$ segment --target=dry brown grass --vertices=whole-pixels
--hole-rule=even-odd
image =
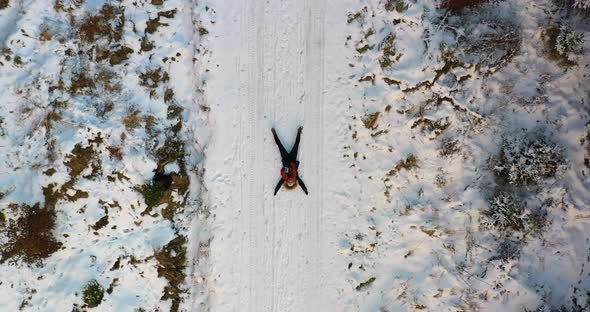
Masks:
[[[7,228],[3,229],[8,237],[8,241],[0,250],[2,257],[0,261],[2,263],[10,259],[21,259],[28,264],[32,264],[41,265],[42,261],[50,256],[61,248],[62,244],[56,240],[54,236],[55,220],[56,216],[53,208],[47,205],[41,208],[38,203],[33,206],[24,205],[20,205],[17,209],[21,214],[18,220],[10,222]]]
[[[178,312],[180,303],[182,300],[182,294],[187,291],[181,287],[186,277],[185,269],[187,260],[186,255],[186,245],[187,241],[184,236],[177,236],[161,249],[155,253],[155,258],[158,263],[157,268],[158,276],[163,277],[168,280],[168,284],[165,288],[161,300],[172,300],[171,312]]]
[[[167,72],[165,72],[160,68],[155,69],[151,70],[139,74],[140,81],[140,85],[145,87],[152,88],[157,88],[161,82],[169,82],[169,76]]]
[[[400,160],[394,168],[388,172],[388,175],[394,175],[396,174],[403,169],[404,170],[409,171],[416,168],[419,168],[417,156],[411,155],[404,159]]]
[[[82,40],[88,43],[92,43],[99,39],[104,38],[110,41],[121,41],[123,30],[125,20],[122,9],[108,4],[101,8],[99,14],[88,17],[83,21],[79,27],[79,33]]]
[[[124,126],[128,129],[132,129],[139,128],[144,120],[140,115],[141,112],[139,110],[135,110],[123,118],[122,122]]]
[[[363,118],[363,123],[366,129],[375,129],[377,126],[377,122],[380,115],[380,112],[374,112],[376,113],[368,114]]]
[[[430,119],[425,117],[418,117],[411,127],[413,129],[419,127],[422,132],[429,132],[434,133],[435,137],[443,133],[450,125],[450,123],[447,118],[443,118],[435,120]]]
[[[442,3],[441,8],[455,10],[459,10],[464,8],[475,7],[483,3],[485,3],[489,1],[487,0],[447,0]]]
[[[159,12],[157,17],[149,20],[146,23],[146,32],[150,34],[152,34],[156,32],[160,26],[168,26],[168,24],[160,22],[162,17],[169,18],[174,18],[175,15],[177,11],[176,9],[175,9],[167,11]]]
[[[120,146],[109,146],[106,148],[109,153],[109,157],[112,159],[119,160],[120,162],[123,158],[123,154]]]

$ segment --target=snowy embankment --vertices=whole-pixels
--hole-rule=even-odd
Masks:
[[[190,305],[206,299],[200,293],[202,279],[198,271],[189,269],[194,259],[199,262],[197,232],[207,214],[200,202],[203,149],[206,139],[206,107],[202,106],[200,92],[200,64],[205,58],[199,52],[200,37],[207,33],[197,20],[206,11],[191,1],[58,1],[32,1],[8,1],[8,7],[0,10],[1,61],[0,88],[2,107],[0,111],[0,252],[0,311],[51,311],[92,309],[101,311],[162,310],[177,310],[182,302],[187,303],[189,287],[194,295]]]
[[[372,311],[450,310],[478,311],[548,311],[558,309],[577,312],[588,308],[590,235],[588,215],[590,205],[588,168],[589,77],[588,15],[567,3],[506,1],[455,11],[441,9],[431,1],[362,1],[359,7],[350,11],[348,22],[357,27],[346,44],[358,53],[350,61],[359,94],[351,100],[351,144],[347,157],[362,186],[362,204],[356,207],[355,227],[343,235],[342,251],[349,259],[348,279],[352,286],[343,296],[351,298],[355,310]],[[564,40],[581,37],[587,40]]]

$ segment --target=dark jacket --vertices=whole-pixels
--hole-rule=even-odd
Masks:
[[[307,189],[302,179],[298,176],[299,161],[297,161],[298,148],[302,129],[301,126],[298,131],[295,143],[293,147],[290,152],[287,152],[277,135],[275,130],[273,127],[272,130],[273,136],[281,154],[282,162],[283,166],[281,169],[281,178],[278,182],[275,188],[274,195],[276,195],[279,190],[284,183],[293,184],[297,182],[307,196],[308,192]]]

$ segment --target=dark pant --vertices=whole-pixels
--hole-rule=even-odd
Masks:
[[[301,133],[302,132],[298,131],[294,146],[293,147],[289,153],[286,150],[282,144],[275,131],[273,131],[273,135],[276,143],[279,149],[281,155],[282,161],[284,167],[289,167],[289,164],[297,161],[298,148],[300,140]]]

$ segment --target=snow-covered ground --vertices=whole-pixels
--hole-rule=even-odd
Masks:
[[[372,0],[199,1],[195,0],[0,0],[0,311],[589,311],[590,305],[590,13],[585,0],[490,1]],[[287,149],[293,144],[298,126],[304,126],[299,151],[300,173],[310,193],[283,188],[273,197],[281,163],[270,129],[274,126]]]

